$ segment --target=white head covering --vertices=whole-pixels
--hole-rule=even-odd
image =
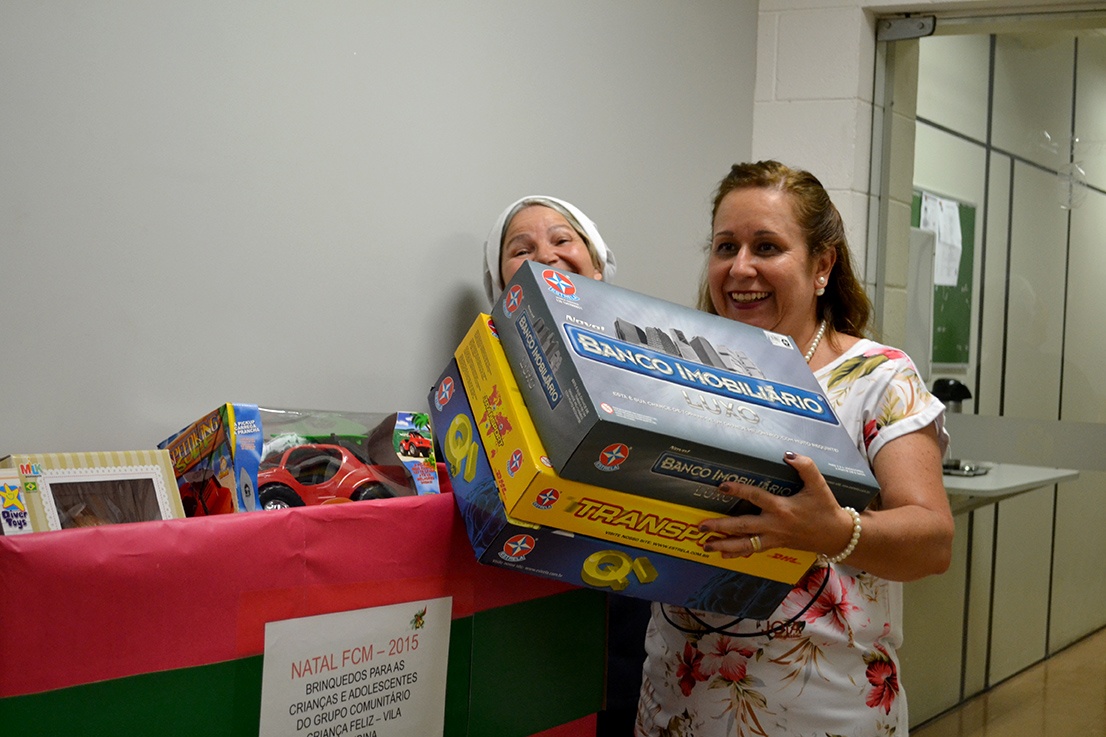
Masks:
[[[485,290],[490,302],[494,304],[502,292],[503,286],[500,282],[500,262],[502,242],[505,230],[514,214],[524,206],[535,205],[543,205],[551,208],[563,215],[589,245],[589,250],[597,257],[604,280],[609,282],[613,279],[616,269],[615,257],[603,240],[595,224],[581,211],[569,202],[548,196],[529,196],[520,199],[513,203],[500,214],[491,230],[485,243],[484,270],[484,282]]]

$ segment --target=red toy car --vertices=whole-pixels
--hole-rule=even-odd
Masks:
[[[264,510],[339,502],[386,498],[415,494],[410,488],[403,468],[371,465],[363,461],[347,448],[339,445],[309,444],[294,446],[262,460],[258,472],[259,502]]]
[[[420,456],[425,458],[430,456],[431,450],[431,441],[416,430],[410,430],[405,438],[401,439],[400,448],[402,453],[408,457]]]

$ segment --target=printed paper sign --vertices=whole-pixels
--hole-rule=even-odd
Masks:
[[[449,635],[452,605],[451,597],[266,623],[259,737],[399,737],[403,735],[443,735]]]
[[[958,285],[960,260],[962,253],[962,236],[959,215],[959,205],[956,201],[938,197],[929,193],[922,193],[920,227],[934,232],[937,236],[934,266],[934,286],[954,286]]]

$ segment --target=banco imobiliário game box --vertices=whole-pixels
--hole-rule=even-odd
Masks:
[[[555,473],[529,414],[490,320],[485,314],[476,321],[456,351],[455,358],[475,424],[473,432],[481,442],[507,514],[511,519],[548,527],[787,584],[795,584],[814,562],[814,553],[777,548],[742,558],[723,558],[719,553],[705,551],[705,543],[718,535],[698,530],[703,519],[724,516],[722,512],[714,512],[564,479]],[[453,434],[445,452],[452,459],[458,458],[465,445]]]
[[[555,469],[565,478],[718,512],[741,513],[743,503],[716,491],[721,482],[734,479],[786,496],[802,487],[797,473],[782,460],[788,449],[812,457],[841,505],[864,509],[879,489],[868,464],[838,420],[799,350],[788,337],[528,261],[516,274],[493,309],[493,321],[528,408]]]
[[[791,589],[791,584],[751,576],[627,545],[512,519],[507,516],[493,472],[477,429],[477,419],[469,404],[456,361],[451,361],[431,392],[429,400],[434,433],[442,445],[454,495],[477,559],[482,563],[622,595],[734,616],[766,619]]]

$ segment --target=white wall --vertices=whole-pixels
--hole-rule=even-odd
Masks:
[[[483,302],[479,262],[483,239],[499,210],[524,193],[554,194],[575,202],[596,221],[621,262],[616,283],[677,302],[692,303],[708,227],[710,191],[731,163],[750,157],[757,20],[756,0],[614,2],[286,2],[50,2],[7,0],[0,7],[0,321],[6,345],[0,392],[0,453],[145,448],[226,400],[289,407],[378,411],[424,407],[426,392]]]

